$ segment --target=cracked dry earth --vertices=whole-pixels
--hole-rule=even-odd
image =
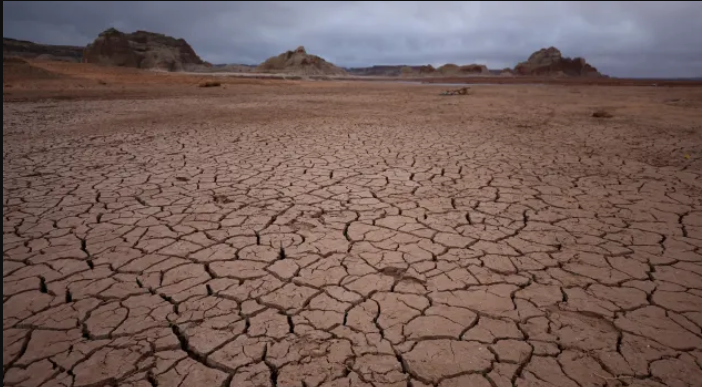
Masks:
[[[14,386],[449,387],[482,387],[699,386],[702,379],[702,198],[699,107],[662,106],[670,121],[657,120],[654,113],[671,90],[583,88],[577,93],[560,87],[478,88],[477,96],[455,99],[435,97],[436,90],[422,87],[309,85],[251,87],[205,94],[105,100],[41,101],[3,104],[3,386]],[[614,119],[603,121],[589,117],[591,101],[621,101],[634,99],[638,107],[621,107]]]

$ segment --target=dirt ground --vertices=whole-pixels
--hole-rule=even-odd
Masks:
[[[199,77],[110,71],[64,64],[26,69],[3,66],[3,386],[482,387],[699,386],[702,372],[702,88],[535,85],[475,86],[467,96],[439,96],[444,86],[228,79],[221,88],[198,89]],[[596,109],[605,109],[613,118],[592,118]]]

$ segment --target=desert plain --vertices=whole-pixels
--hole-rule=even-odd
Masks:
[[[698,387],[702,376],[702,87],[683,87],[565,84],[471,85],[469,95],[441,96],[451,86],[380,82],[277,80],[218,77],[221,87],[198,88],[208,77],[58,63],[9,63],[3,66],[3,386],[423,387],[663,387]],[[612,117],[592,117],[600,109]]]

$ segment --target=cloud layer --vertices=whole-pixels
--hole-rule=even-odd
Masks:
[[[582,56],[604,73],[616,76],[639,77],[702,77],[702,3],[697,2],[337,2],[4,2],[3,7],[3,36],[51,44],[85,45],[110,26],[128,32],[143,30],[162,33],[187,40],[201,57],[213,63],[259,63],[271,56],[303,44],[309,51],[341,66],[366,66],[376,64],[406,64],[483,63],[492,68],[512,67],[540,47],[557,46],[566,56]]]

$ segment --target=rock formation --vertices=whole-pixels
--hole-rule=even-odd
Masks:
[[[460,67],[459,69],[459,73],[462,74],[489,74],[489,71],[486,65],[471,64],[469,65],[465,65]]]
[[[431,65],[423,65],[418,68],[419,75],[420,74],[432,74],[436,73],[437,70]]]
[[[410,66],[402,66],[400,70],[401,76],[411,76],[414,74],[415,70]],[[417,67],[417,71],[419,71],[418,69]]]
[[[130,34],[126,34],[112,28],[100,34],[96,40],[85,48],[84,55],[84,62],[127,67],[150,69],[157,69],[169,71],[192,71],[209,64],[202,60],[185,40],[173,38],[165,35],[143,31],[138,31]]]
[[[443,75],[454,75],[458,74],[459,66],[455,64],[449,63],[450,64],[445,64],[439,67],[437,70],[439,72]]]
[[[502,76],[514,76],[514,71],[510,68],[505,68],[501,70],[497,70],[497,75]]]
[[[27,41],[16,40],[9,38],[3,38],[3,57],[10,56],[25,58],[30,59],[78,62],[82,61],[83,51],[83,47],[75,46],[64,46],[39,44]]]
[[[597,69],[590,65],[582,58],[573,58],[563,57],[560,51],[554,47],[549,47],[538,51],[532,54],[526,62],[519,63],[514,70],[515,74],[520,75],[535,75],[558,76],[578,76],[597,77],[601,76]]]
[[[435,69],[432,65],[411,66],[405,65],[379,65],[368,67],[351,68],[346,70],[352,75],[367,76],[403,76],[407,77],[411,76],[420,75],[453,76],[483,74],[489,74],[489,71],[485,65],[471,65],[459,66],[455,64],[446,64]]]
[[[443,75],[451,76],[470,75],[486,75],[490,73],[489,69],[484,65],[472,64],[460,66],[453,64],[449,63],[442,66],[437,69]]]
[[[281,73],[301,75],[347,75],[346,71],[329,62],[318,56],[308,54],[302,45],[293,51],[288,51],[277,56],[271,57],[256,68],[257,72],[276,73]]]

